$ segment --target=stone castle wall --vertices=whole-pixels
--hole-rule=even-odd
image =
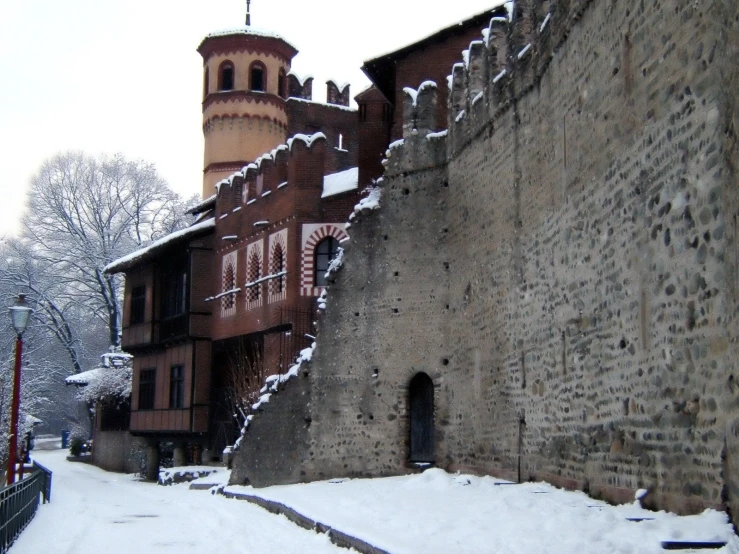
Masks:
[[[545,479],[613,500],[630,501],[636,488],[649,488],[654,506],[688,513],[709,506],[739,508],[739,386],[736,366],[737,246],[735,241],[737,205],[737,5],[730,0],[701,3],[679,0],[652,3],[633,0],[518,2],[512,25],[494,20],[485,41],[471,46],[468,62],[454,67],[448,136],[428,135],[422,123],[434,94],[418,94],[414,125],[404,126],[405,141],[390,150],[380,211],[353,224],[344,266],[331,290],[316,353],[309,370],[311,416],[305,419],[309,440],[289,455],[302,460],[300,480],[342,476],[399,474],[408,471],[408,384],[415,373],[426,372],[434,381],[436,464],[444,468],[489,473],[515,479]],[[269,431],[256,416],[241,448]],[[244,465],[242,474],[261,474],[260,464]],[[278,394],[264,410],[283,410]]]

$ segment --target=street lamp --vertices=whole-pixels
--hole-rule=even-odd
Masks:
[[[22,334],[26,330],[32,309],[28,305],[23,294],[19,294],[14,305],[9,308],[12,323],[17,335],[15,350],[15,362],[12,405],[8,462],[7,479],[7,485],[15,483],[17,451],[18,427],[20,396],[21,368],[22,350]]]

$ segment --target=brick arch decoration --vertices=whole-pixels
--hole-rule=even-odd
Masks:
[[[315,250],[316,246],[326,237],[331,236],[335,238],[340,242],[349,237],[344,230],[344,224],[320,224],[313,230],[307,229],[311,232],[304,244],[302,251],[301,292],[301,296],[320,296],[324,287],[318,287],[314,286],[314,272]],[[304,225],[304,234],[308,226]]]
[[[246,255],[246,276],[247,282],[251,282],[264,276],[263,263],[263,241],[260,240],[247,246]],[[261,306],[263,302],[263,282],[253,287],[246,288],[246,309],[250,310]]]
[[[222,268],[222,293],[236,288],[237,262],[237,252],[232,252],[223,257]],[[221,317],[226,317],[234,315],[236,311],[236,294],[232,293],[221,297]]]
[[[286,229],[270,236],[269,241],[269,274],[274,275],[280,271],[280,262],[277,256],[281,256],[282,270],[287,269],[287,230]],[[273,279],[268,282],[268,302],[270,303],[286,299],[287,293],[287,282],[286,276]]]

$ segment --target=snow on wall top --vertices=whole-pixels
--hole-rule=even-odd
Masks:
[[[322,102],[295,97],[289,97],[287,101],[289,102],[293,101],[321,105],[327,107],[333,108],[340,109],[352,112],[357,112],[358,109],[347,106]],[[338,90],[343,91],[343,88]]]
[[[198,232],[215,227],[215,219],[211,218],[207,220],[176,232],[170,234],[156,241],[145,247],[135,251],[112,262],[103,268],[103,273],[118,273],[124,271],[133,262],[143,258],[154,251]]]
[[[358,167],[354,167],[344,171],[324,176],[323,183],[323,190],[321,198],[330,197],[341,193],[358,189]]]
[[[412,98],[412,103],[414,107],[417,105],[417,97],[419,93],[428,88],[438,88],[436,82],[431,80],[426,80],[419,85],[418,89],[414,89],[411,87],[404,87],[403,92]]]

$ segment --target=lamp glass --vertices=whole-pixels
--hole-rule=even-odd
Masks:
[[[24,295],[20,295],[16,301],[15,305],[11,306],[10,309],[11,320],[14,328],[17,334],[20,335],[26,330],[30,315],[32,311],[25,300]]]

